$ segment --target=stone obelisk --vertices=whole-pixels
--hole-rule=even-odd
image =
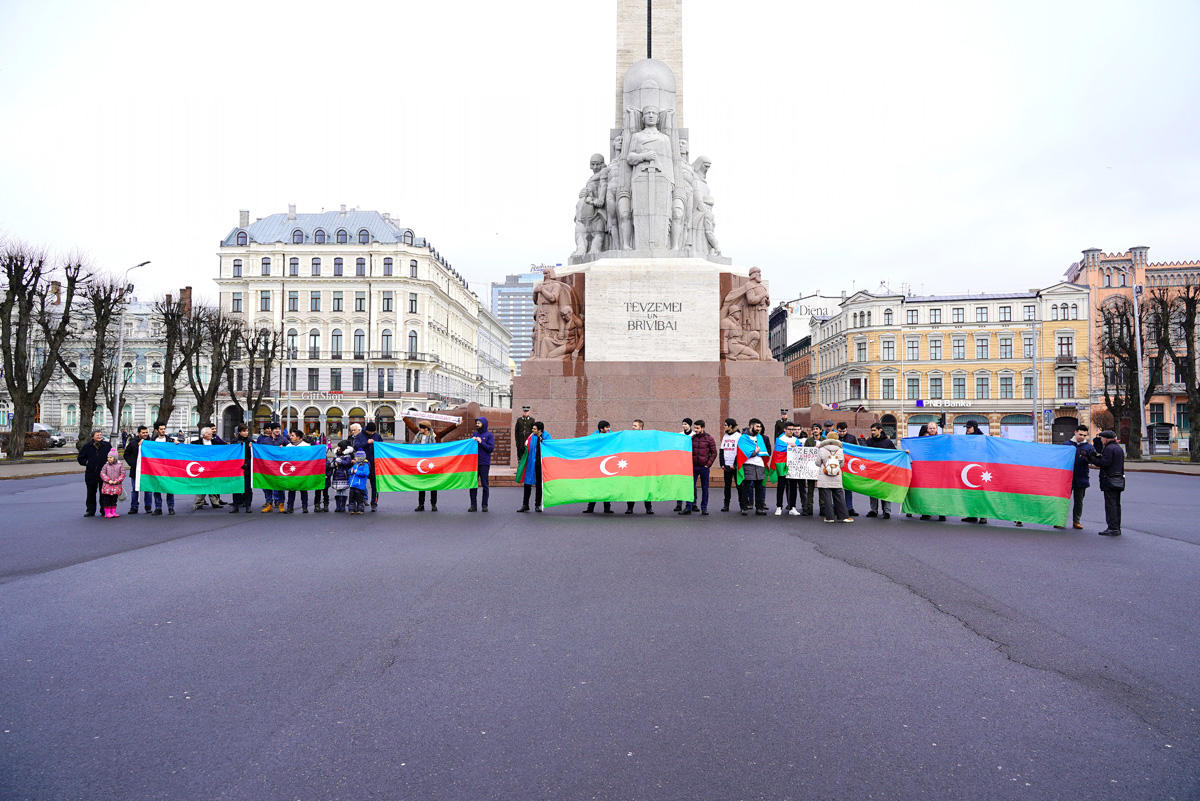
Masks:
[[[664,62],[674,73],[676,84],[676,123],[683,126],[683,65],[682,0],[617,0],[617,23],[614,127],[621,128],[623,119],[623,83],[625,75],[635,62],[648,57]]]

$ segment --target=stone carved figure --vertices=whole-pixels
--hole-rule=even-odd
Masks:
[[[660,110],[654,106],[647,106],[641,110],[642,129],[632,135],[626,159],[631,168],[633,226],[636,249],[664,249],[668,247],[668,222],[670,218],[675,184],[674,151],[670,137],[659,129]]]
[[[692,165],[693,174],[693,196],[691,230],[693,254],[698,256],[721,255],[715,234],[715,223],[712,209],[714,202],[707,183],[707,173],[712,163],[708,157],[699,156]]]
[[[604,208],[607,197],[607,171],[603,156],[595,153],[590,160],[591,175],[581,191],[576,205],[575,220],[576,256],[581,256],[587,253],[600,253],[604,248],[604,240],[608,225]]]
[[[679,149],[680,158],[676,178],[671,216],[671,239],[670,248],[674,251],[683,251],[690,243],[689,231],[693,213],[694,184],[695,176],[692,166],[688,163],[688,139],[680,138]]]
[[[557,358],[577,354],[583,348],[583,319],[578,310],[578,301],[571,286],[558,279],[554,270],[550,269],[545,271],[542,282],[536,285],[532,293],[535,305],[532,358],[539,359]]]
[[[770,303],[768,290],[761,280],[761,270],[754,266],[749,272],[749,279],[729,292],[722,303],[721,315],[722,341],[722,356],[736,360],[753,359],[768,361],[772,359],[768,345]],[[733,320],[741,323],[740,337],[732,324]]]
[[[633,248],[633,232],[630,179],[631,169],[626,159],[627,154],[624,148],[624,144],[627,138],[622,130],[612,138],[610,162],[607,173],[607,185],[606,205],[608,233],[607,250],[627,250]]]

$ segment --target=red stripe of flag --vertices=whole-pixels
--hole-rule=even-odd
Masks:
[[[556,479],[593,479],[613,475],[637,477],[692,474],[692,456],[688,452],[672,450],[649,452],[627,452],[583,459],[567,459],[556,457],[543,457],[543,474]],[[607,461],[604,471],[600,465]],[[621,467],[622,460],[626,466]]]
[[[478,470],[478,453],[474,454],[453,456],[410,458],[376,457],[375,463],[376,475],[396,475],[400,476],[415,475],[446,474],[465,472],[474,472]],[[417,470],[418,463],[424,463],[424,470]]]
[[[215,461],[175,460],[141,456],[139,462],[142,474],[174,478],[217,478],[240,477],[244,475],[242,468],[243,463],[241,458],[231,460]]]
[[[911,488],[962,489],[979,489],[994,492],[1064,497],[1069,496],[1073,470],[1017,465],[959,461],[922,461],[913,462]],[[984,473],[988,474],[988,481],[984,477]]]
[[[895,465],[869,460],[862,457],[854,456],[847,459],[845,469],[846,474],[867,479],[875,480],[899,486],[910,486],[911,470]],[[855,470],[849,469],[852,462]],[[862,467],[858,466],[861,461]]]

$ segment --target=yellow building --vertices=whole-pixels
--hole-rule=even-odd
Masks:
[[[1062,282],[1044,289],[1021,293],[939,296],[912,296],[859,292],[845,299],[834,316],[814,319],[813,369],[817,376],[817,401],[829,408],[863,408],[901,436],[915,436],[921,425],[945,415],[947,430],[962,433],[968,421],[975,421],[985,433],[1029,441],[1060,442],[1070,437],[1078,423],[1090,424],[1088,397],[1088,287]]]

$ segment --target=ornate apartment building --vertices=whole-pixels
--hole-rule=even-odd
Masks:
[[[510,333],[486,310],[464,280],[430,243],[383,213],[356,209],[297,214],[293,205],[289,210],[250,222],[248,211],[220,243],[218,284],[221,308],[255,326],[267,325],[284,333],[285,355],[269,397],[253,416],[260,423],[274,415],[307,431],[341,432],[352,422],[376,421],[387,434],[394,430],[397,416],[409,410],[426,411],[474,401],[486,406],[511,403]],[[231,424],[235,406],[222,402],[223,430]]]
[[[1090,358],[1087,287],[1061,283],[1028,293],[929,296],[856,292],[841,303],[835,315],[814,319],[812,357],[816,383],[814,403],[839,408],[863,408],[877,415],[887,428],[904,436],[915,435],[921,425],[946,414],[948,430],[963,432],[968,421],[976,421],[986,433],[1031,441],[1064,441],[1078,423],[1090,421],[1088,382]]]

